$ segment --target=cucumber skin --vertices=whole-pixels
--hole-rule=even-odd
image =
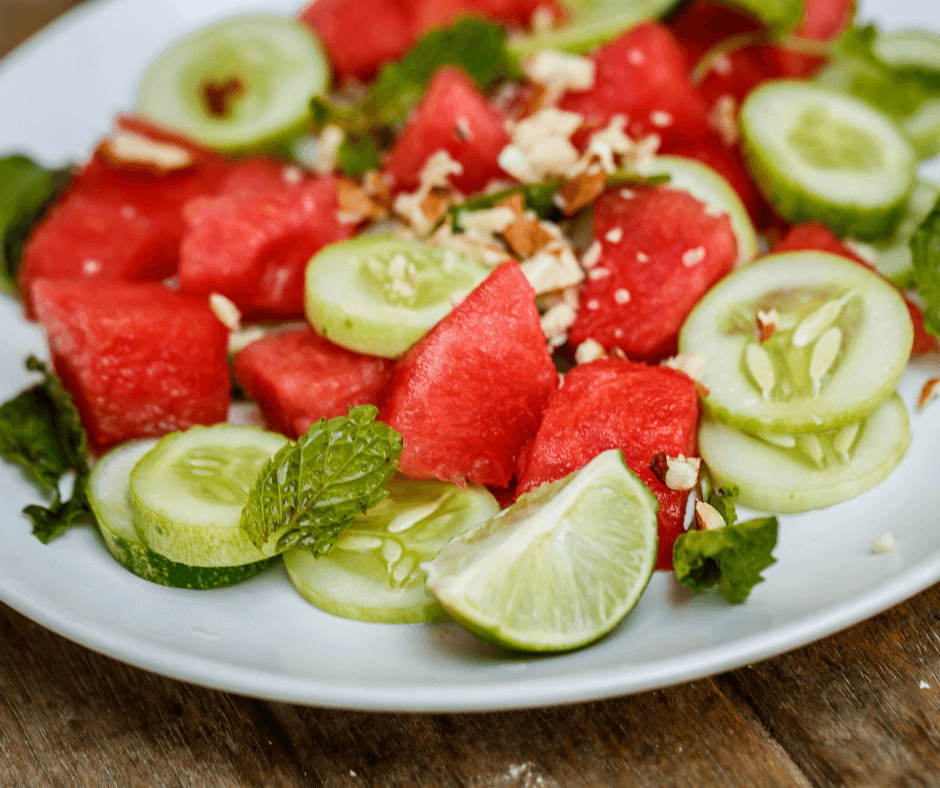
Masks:
[[[792,224],[813,220],[822,222],[841,238],[851,237],[863,241],[873,242],[893,237],[905,215],[910,189],[894,204],[881,208],[842,208],[808,193],[785,177],[749,138],[747,134],[741,134],[741,148],[748,170],[761,193],[779,215]]]

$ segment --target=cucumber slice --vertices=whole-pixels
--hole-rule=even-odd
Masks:
[[[679,0],[562,0],[561,4],[568,19],[568,23],[557,29],[511,38],[508,47],[519,59],[545,49],[555,49],[578,53],[588,52],[596,46],[603,43],[643,21],[661,17],[678,4]]]
[[[709,166],[688,157],[665,155],[656,157],[642,167],[642,174],[650,176],[657,175],[669,175],[667,187],[687,192],[716,211],[728,215],[737,241],[738,249],[737,265],[743,265],[756,257],[758,250],[757,234],[746,208],[738,195],[725,178]]]
[[[301,129],[308,119],[310,100],[328,88],[330,68],[321,46],[304,25],[287,18],[263,15],[249,15],[236,17],[200,30],[174,44],[153,63],[144,76],[139,93],[139,111],[162,124],[177,129],[209,147],[226,152],[239,152],[271,145]]]
[[[798,252],[769,256],[726,277],[699,302],[683,326],[679,342],[681,351],[705,353],[707,362],[702,383],[711,391],[705,402],[713,417],[750,432],[797,433],[828,431],[862,419],[889,396],[903,374],[914,339],[908,310],[899,292],[876,273],[842,257],[820,252]],[[757,312],[778,312],[777,332],[761,345],[754,339]]]
[[[452,309],[454,300],[470,292],[490,273],[490,269],[455,251],[436,248],[420,242],[386,237],[357,238],[328,246],[311,259],[306,272],[305,310],[308,320],[321,335],[342,346],[362,353],[391,358],[399,357]]]
[[[909,244],[912,236],[940,198],[940,186],[922,179],[917,179],[909,200],[906,213],[893,240],[887,247],[876,247],[877,256],[876,269],[900,289],[916,287],[913,272],[913,261]]]
[[[254,427],[221,424],[210,427],[195,427],[165,436],[133,469],[130,479],[130,499],[134,522],[139,536],[155,552],[171,560],[192,566],[227,567],[252,563],[270,557],[257,549],[240,528],[241,513],[261,468],[287,441],[286,437]]]
[[[494,516],[500,510],[496,500],[485,488],[473,485],[462,489],[452,484],[433,481],[414,481],[398,476],[387,486],[391,496],[376,508],[357,518],[328,553],[318,558],[301,549],[286,551],[284,560],[292,582],[301,595],[317,607],[331,614],[362,621],[389,623],[412,623],[436,621],[446,617],[441,606],[425,586],[425,572],[418,565],[433,558],[454,537]]]
[[[755,182],[778,213],[792,223],[819,219],[838,235],[872,242],[892,235],[901,220],[913,184],[915,157],[912,147],[888,116],[858,98],[821,84],[795,80],[774,80],[762,84],[748,96],[740,110],[741,146]]]
[[[797,26],[802,19],[805,0],[720,0],[720,4],[741,10],[759,21],[776,33],[780,33]]]
[[[239,566],[225,567],[210,567],[192,566],[172,561],[150,550],[136,532],[129,499],[129,488],[131,472],[141,458],[155,447],[156,439],[123,444],[99,459],[92,470],[87,483],[88,498],[95,515],[98,527],[109,552],[123,566],[137,576],[154,583],[180,588],[205,589],[229,586],[247,579],[271,566],[276,559],[267,559]]]
[[[920,69],[940,73],[940,37],[933,32],[916,31],[900,31],[880,36],[874,42],[875,53],[889,64],[902,69]],[[902,120],[903,127],[911,139],[920,159],[929,159],[940,153],[940,89],[924,100]]]
[[[701,425],[698,437],[700,453],[715,481],[721,486],[736,485],[740,492],[738,502],[745,506],[776,513],[793,513],[826,507],[852,498],[870,489],[885,479],[903,458],[910,441],[909,418],[905,407],[898,395],[893,395],[863,420],[829,433],[792,436],[792,445],[782,445],[748,434],[715,420],[705,419]]]

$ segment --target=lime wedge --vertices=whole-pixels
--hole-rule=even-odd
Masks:
[[[657,551],[657,500],[641,480],[626,467],[620,450],[605,451],[579,471],[562,479],[541,486],[519,498],[516,503],[487,522],[452,541],[435,559],[422,565],[428,576],[427,585],[447,612],[482,639],[510,648],[531,651],[564,651],[586,645],[612,630],[635,605],[653,573]]]

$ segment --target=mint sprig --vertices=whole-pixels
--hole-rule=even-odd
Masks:
[[[401,437],[396,431],[375,419],[378,411],[373,405],[351,407],[348,416],[318,421],[294,444],[288,444],[264,465],[242,513],[241,528],[258,548],[270,552],[265,546],[274,541],[276,553],[295,547],[302,547],[316,555],[328,551],[344,528],[358,515],[381,502],[388,496],[386,484],[397,470],[397,462],[402,450]]]
[[[41,373],[44,380],[0,406],[0,455],[7,461],[19,465],[36,484],[54,497],[49,506],[31,505],[22,510],[32,519],[34,536],[46,543],[74,524],[85,519],[91,512],[85,493],[85,483],[89,470],[87,437],[72,399],[57,376],[36,358],[30,357],[26,362],[27,369]],[[72,496],[64,501],[58,488],[62,478],[71,471],[76,474]]]
[[[940,198],[915,232],[910,241],[915,281],[919,294],[925,303],[924,316],[924,328],[935,336],[940,336]]]
[[[63,191],[71,176],[70,169],[49,170],[24,156],[13,155],[0,158],[0,289],[10,293],[15,292],[15,284],[24,242],[32,228],[43,216],[48,208]]]

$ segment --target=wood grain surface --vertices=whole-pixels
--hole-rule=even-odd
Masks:
[[[840,634],[794,652],[717,677],[630,697],[564,707],[485,714],[431,715],[357,713],[260,701],[186,684],[136,669],[71,643],[0,604],[0,788],[95,786],[193,788],[339,786],[422,788],[600,788],[618,786],[940,786],[940,584],[889,611]],[[0,55],[75,2],[68,0],[0,0]]]

